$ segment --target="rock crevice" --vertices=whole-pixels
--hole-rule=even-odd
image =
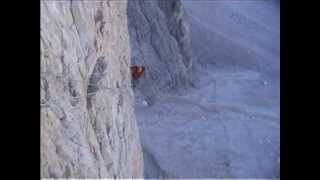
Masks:
[[[187,15],[185,14],[180,0],[162,1],[152,0],[148,1],[138,0],[133,1],[128,1],[128,24],[130,36],[130,41],[132,52],[132,63],[136,65],[142,65],[146,67],[146,74],[142,83],[140,83],[136,88],[140,93],[147,92],[154,94],[161,92],[180,92],[190,86],[192,79],[189,73],[192,65],[192,61],[190,47],[190,35]]]

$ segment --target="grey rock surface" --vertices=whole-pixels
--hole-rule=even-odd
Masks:
[[[69,177],[76,178],[123,178],[142,177],[143,171],[142,149],[140,145],[139,135],[134,114],[133,104],[134,100],[133,92],[130,85],[130,61],[131,57],[129,35],[127,24],[127,1],[41,1],[41,178],[65,178]]]
[[[141,94],[150,98],[159,92],[181,92],[191,85],[192,77],[189,73],[192,67],[192,55],[190,50],[191,46],[190,37],[190,28],[188,22],[188,18],[184,11],[183,7],[180,0],[160,1],[162,0],[133,0],[128,2],[128,24],[130,36],[130,41],[132,53],[132,64],[145,66],[146,70],[145,77],[137,83],[136,90],[137,95]]]
[[[136,99],[136,105],[135,109],[143,147],[145,168],[145,178],[204,178],[275,179],[279,179],[280,173],[280,44],[280,17],[279,2],[273,1],[197,0],[183,0],[183,4],[189,16],[191,24],[191,38],[194,63],[192,73],[198,80],[194,81],[195,87],[188,89],[187,93],[180,95],[166,93],[158,98],[155,104],[147,107],[143,106],[142,100]]]
[[[219,1],[203,1],[199,2],[195,1],[184,0],[183,4],[190,18],[192,41],[192,49],[195,61],[199,62],[203,66],[210,64],[223,68],[231,66],[238,66],[263,73],[277,79],[280,75],[280,60],[276,60],[280,58],[280,34],[279,1],[259,1],[255,2],[247,1],[235,1],[231,0]]]

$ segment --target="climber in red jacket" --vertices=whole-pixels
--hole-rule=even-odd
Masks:
[[[132,80],[133,88],[135,88],[135,84],[137,83],[134,83],[138,81],[137,80],[143,76],[145,71],[145,67],[143,66],[133,66],[130,68],[131,72]]]
[[[137,79],[138,79],[143,76],[145,71],[145,67],[141,66],[132,66],[131,68],[131,72],[132,78],[136,80]]]

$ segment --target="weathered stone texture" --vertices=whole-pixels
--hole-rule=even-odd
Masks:
[[[100,177],[109,178],[123,178],[142,177],[143,165],[139,136],[133,109],[133,92],[130,86],[130,61],[131,57],[129,36],[127,24],[127,1],[41,1],[41,178],[61,178],[65,177],[82,178],[96,178]]]
[[[188,22],[188,18],[184,11],[183,7],[180,0],[134,0],[132,1],[128,1],[128,17],[130,38],[132,53],[132,64],[137,65],[142,65],[146,67],[145,77],[137,85],[137,92],[150,96],[150,94],[158,94],[155,92],[180,92],[188,87],[191,83],[191,76],[190,71],[192,67],[190,31],[190,28]]]

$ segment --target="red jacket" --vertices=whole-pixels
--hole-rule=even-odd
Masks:
[[[133,79],[138,79],[143,76],[145,71],[145,67],[143,66],[133,66],[129,69],[131,69],[131,74]]]

